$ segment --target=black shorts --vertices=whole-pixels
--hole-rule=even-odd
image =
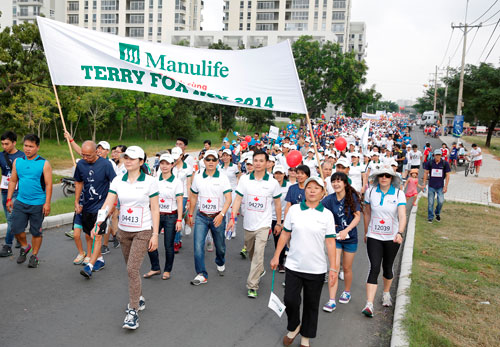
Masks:
[[[42,236],[42,225],[44,218],[43,209],[43,205],[29,205],[17,200],[14,203],[11,219],[11,229],[13,234],[16,235],[24,232],[29,222],[30,226],[29,230],[32,235],[36,237]]]
[[[93,228],[94,228],[97,218],[97,213],[82,212],[82,222],[83,232],[88,235],[90,235]],[[106,219],[100,226],[97,233],[98,235],[102,235],[106,233],[107,227],[107,217]]]

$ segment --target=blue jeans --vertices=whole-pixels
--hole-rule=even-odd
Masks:
[[[14,236],[11,231],[11,219],[12,213],[8,211],[6,206],[7,200],[7,196],[8,192],[6,189],[2,190],[2,203],[7,222],[7,228],[5,240],[5,245],[12,247],[13,241]],[[13,203],[16,200],[18,192],[16,191],[15,191],[12,197]]]
[[[225,265],[225,252],[226,248],[225,243],[225,222],[223,217],[220,227],[215,227],[212,218],[201,215],[201,213],[197,213],[195,220],[194,231],[194,251],[195,269],[197,274],[202,274],[205,278],[209,278],[205,266],[205,240],[209,230],[211,231],[212,236],[216,250],[216,256],[215,263],[219,266]]]
[[[181,232],[177,233],[176,232],[174,242],[177,243],[181,242],[182,240],[182,236]],[[186,213],[186,206],[188,198],[187,197],[183,197],[183,217]]]
[[[171,272],[173,267],[174,259],[174,238],[176,234],[175,227],[177,218],[177,214],[170,215],[160,215],[159,230],[164,229],[164,244],[166,256],[165,264],[164,268],[164,272]],[[148,253],[151,263],[151,271],[160,271],[159,253],[157,248],[157,250]]]
[[[432,220],[434,218],[434,213],[436,214],[435,215],[439,215],[441,214],[441,210],[444,202],[444,197],[443,188],[436,189],[429,186],[428,189],[428,220]],[[434,212],[434,206],[435,195],[437,195],[437,205]]]

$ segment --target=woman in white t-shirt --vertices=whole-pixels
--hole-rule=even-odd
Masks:
[[[284,227],[270,265],[275,271],[279,264],[279,256],[286,244],[290,241],[290,247],[285,266],[286,270],[284,302],[288,318],[287,333],[282,340],[285,346],[292,344],[299,331],[302,337],[301,345],[309,347],[309,339],[316,337],[318,315],[321,293],[325,278],[325,273],[328,267],[327,257],[325,253],[325,243],[327,250],[329,263],[334,265],[336,260],[335,231],[335,224],[333,214],[320,203],[324,193],[324,181],[318,176],[308,178],[305,182],[305,201],[292,205],[285,217]],[[329,280],[331,284],[336,280],[338,271],[334,268],[329,268]],[[301,323],[301,295],[303,291],[303,311]]]
[[[475,177],[478,177],[479,172],[482,165],[482,153],[481,148],[476,145],[478,144],[472,144],[472,147],[470,151],[470,155],[475,167],[476,171]]]
[[[367,298],[367,303],[362,313],[369,317],[373,317],[373,304],[377,288],[377,282],[382,264],[384,288],[382,302],[383,306],[392,306],[392,300],[389,292],[393,277],[393,264],[403,238],[403,233],[406,226],[406,200],[404,192],[399,189],[402,180],[390,166],[384,166],[370,175],[370,180],[373,180],[373,184],[365,193],[364,223],[365,235],[365,241],[370,264],[370,268],[366,286]]]
[[[129,303],[126,311],[127,315],[124,321],[123,328],[136,330],[139,326],[137,311],[145,309],[145,301],[142,294],[140,270],[144,257],[148,251],[156,251],[158,244],[159,220],[159,194],[157,180],[153,177],[145,174],[140,168],[144,163],[145,153],[139,146],[129,146],[124,154],[125,164],[127,171],[125,175],[115,177],[112,182],[105,202],[98,214],[96,226],[91,233],[92,238],[98,225],[103,222],[118,200],[120,207],[118,233],[122,251],[126,262],[129,281]]]
[[[351,180],[352,184],[351,185],[357,192],[363,194],[365,190],[365,185],[363,181],[365,181],[364,173],[365,165],[360,164],[360,153],[354,151],[351,155],[351,164],[348,176]]]
[[[280,222],[284,219],[284,214],[286,206],[285,198],[288,192],[289,187],[291,186],[290,182],[286,179],[285,172],[286,169],[281,165],[279,164],[274,166],[273,171],[274,178],[277,180],[280,186],[282,215],[281,213]],[[274,232],[276,224],[278,224],[277,219],[274,202],[273,200],[272,205],[272,222],[271,229],[273,232],[275,247],[277,247],[280,236]],[[284,262],[285,258],[285,247],[280,254],[279,259],[278,271],[281,273],[285,272]]]

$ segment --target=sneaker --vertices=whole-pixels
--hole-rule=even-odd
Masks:
[[[127,329],[135,330],[136,329],[139,327],[138,318],[137,312],[134,310],[130,310],[127,312],[127,316],[125,318],[122,328]]]
[[[392,300],[391,296],[389,292],[384,292],[383,295],[382,300],[382,304],[384,307],[388,307],[392,306]]]
[[[339,275],[340,276],[338,276],[340,280],[344,280],[344,271],[342,270],[340,270]]]
[[[73,264],[76,265],[81,265],[84,261],[86,257],[86,253],[82,254],[78,254],[78,256],[74,259]]]
[[[339,299],[339,303],[346,304],[350,302],[351,296],[350,292],[343,291]]]
[[[217,271],[219,275],[220,276],[224,276],[225,269],[225,265],[221,265],[223,266],[217,266]]]
[[[8,257],[12,255],[13,255],[12,249],[11,246],[5,245],[2,248],[1,252],[0,250],[0,257]]]
[[[116,234],[113,239],[113,248],[115,248],[115,249],[120,247],[120,243]]]
[[[243,247],[240,252],[241,257],[244,259],[246,259],[248,255],[247,251],[245,247]]]
[[[335,300],[330,299],[323,307],[323,310],[327,312],[333,312],[336,308],[336,304]]]
[[[365,307],[362,311],[363,314],[368,317],[372,318],[374,316],[373,311],[373,304],[369,302],[368,301]]]
[[[108,246],[104,245],[102,245],[101,252],[102,255],[107,254],[111,251],[110,250]]]
[[[90,263],[90,257],[86,256],[88,257],[85,257],[82,263],[80,264],[84,266],[88,265],[89,261]]]
[[[92,270],[93,272],[97,272],[104,268],[105,266],[105,262],[102,260],[97,260],[94,265]]]
[[[68,230],[70,231],[66,231],[65,234],[66,236],[72,239],[74,239],[74,230]]]
[[[247,293],[247,296],[250,298],[257,298],[258,296],[258,295],[257,291],[253,289],[249,289]]]
[[[20,250],[20,254],[18,258],[17,259],[17,263],[20,264],[25,262],[26,260],[27,255],[31,250],[31,245],[27,244],[29,245],[25,248],[21,248]]]
[[[440,215],[436,215],[436,219],[439,223],[441,220]]]
[[[92,271],[89,265],[86,265],[80,272],[81,275],[88,279],[90,279],[92,275]]]
[[[179,253],[179,250],[180,248],[178,243],[174,243],[174,253]]]
[[[139,301],[139,306],[138,311],[143,311],[146,307],[145,302],[145,298],[142,296],[140,296]],[[129,304],[127,304],[127,308],[125,312],[128,313],[131,309]]]
[[[37,268],[39,264],[39,259],[33,254],[32,254],[29,260],[28,267],[31,268]]]
[[[285,273],[285,269],[284,265],[280,264],[278,266],[278,272],[281,273]]]
[[[201,274],[198,274],[190,283],[197,286],[202,284],[206,284],[208,282],[206,278]]]
[[[286,285],[285,281],[283,281],[282,284],[283,287],[287,286]]]
[[[206,245],[206,248],[208,252],[213,252],[214,250],[214,245],[212,241],[208,241]]]
[[[428,223],[432,223],[433,220],[432,219],[428,219]]]
[[[15,247],[17,249],[21,248],[21,244],[16,238],[16,242]]]

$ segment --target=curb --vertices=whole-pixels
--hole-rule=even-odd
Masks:
[[[42,227],[44,229],[49,229],[59,227],[65,225],[71,224],[73,221],[74,212],[70,212],[70,213],[61,214],[53,216],[46,217],[43,222]],[[4,238],[6,236],[7,224],[8,223],[2,223],[4,224],[0,224],[0,238]]]
[[[410,302],[410,298],[408,293],[411,283],[411,277],[413,253],[416,218],[418,207],[418,202],[421,197],[417,197],[417,205],[412,209],[407,227],[406,239],[403,252],[397,292],[393,323],[391,342],[390,347],[396,347],[409,346],[408,336],[406,330],[403,326],[403,320],[406,314],[407,306]]]

